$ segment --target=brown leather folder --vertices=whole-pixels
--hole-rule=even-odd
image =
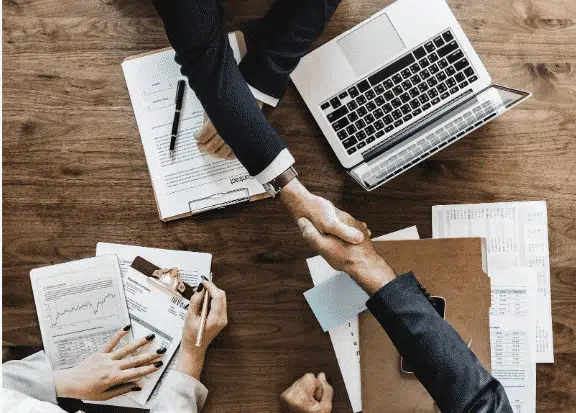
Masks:
[[[412,271],[422,285],[433,296],[442,296],[446,302],[445,317],[460,335],[467,344],[471,341],[471,348],[484,366],[490,371],[489,310],[491,301],[490,294],[490,281],[484,269],[486,268],[483,241],[479,238],[463,238],[461,239],[432,239],[408,241],[384,241],[375,243],[377,250],[398,274]],[[413,374],[401,372],[399,354],[383,329],[374,317],[368,311],[360,314],[360,344],[362,399],[363,413],[401,412],[437,412],[433,400]]]

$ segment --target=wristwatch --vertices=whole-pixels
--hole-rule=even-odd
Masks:
[[[284,187],[295,178],[299,175],[298,174],[292,165],[278,176],[269,182],[263,184],[264,189],[273,197],[276,197],[282,188]]]

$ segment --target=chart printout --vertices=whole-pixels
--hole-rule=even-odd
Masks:
[[[434,206],[432,210],[432,220],[433,238],[486,237],[488,268],[489,275],[496,271],[505,270],[522,266],[533,268],[537,272],[536,323],[536,362],[541,363],[554,363],[550,287],[550,272],[547,215],[546,203],[542,201],[530,201],[528,202],[509,202],[461,205],[444,205]]]
[[[50,359],[54,369],[64,369],[73,367],[99,349],[118,329],[130,324],[130,320],[121,279],[118,260],[115,254],[33,269],[30,274],[35,302],[45,351]],[[131,340],[131,334],[123,340]]]

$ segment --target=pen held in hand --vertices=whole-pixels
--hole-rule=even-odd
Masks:
[[[199,329],[197,335],[195,346],[200,347],[206,323],[208,308],[209,297],[209,293],[207,289],[205,292],[201,313],[201,317]]]
[[[183,102],[185,86],[185,80],[179,80],[177,86],[175,101],[175,112],[172,127],[170,144],[169,151],[170,155],[170,159],[173,159],[174,152],[177,134],[180,121],[180,116]]]

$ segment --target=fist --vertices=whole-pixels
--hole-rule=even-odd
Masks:
[[[281,398],[282,407],[284,412],[297,413],[331,413],[332,409],[332,405],[333,389],[327,381],[324,373],[321,373],[316,376],[312,373],[308,373],[299,379],[290,387],[282,393]]]

